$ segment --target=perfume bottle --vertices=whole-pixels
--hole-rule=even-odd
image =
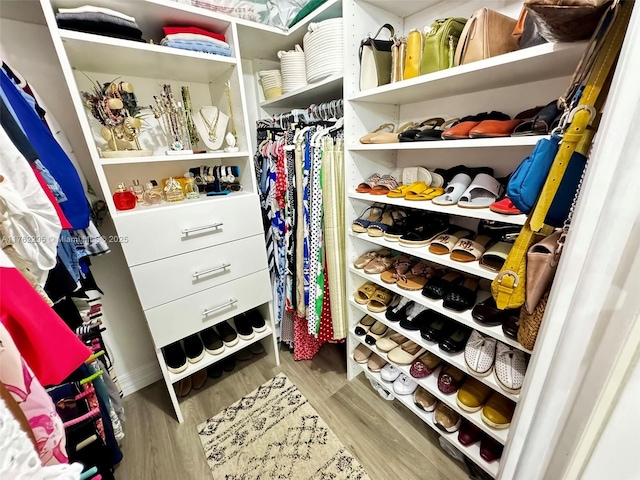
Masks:
[[[167,180],[164,190],[165,196],[166,201],[171,202],[182,201],[184,200],[184,196],[182,188],[179,182],[172,177]]]
[[[134,181],[133,179],[133,185],[129,187],[129,191],[130,190],[136,195],[138,204],[143,202],[144,187],[140,184],[139,180],[135,179]]]
[[[145,185],[145,188],[143,195],[143,204],[151,206],[160,204],[162,200],[162,193],[150,182]]]
[[[135,194],[131,191],[125,189],[125,184],[121,183],[113,194],[113,199],[117,210],[127,210],[135,208],[137,202],[137,198]]]
[[[185,175],[186,183],[184,189],[185,196],[188,200],[195,199],[199,199],[200,197],[199,189],[195,182],[195,178],[193,174],[188,171]]]

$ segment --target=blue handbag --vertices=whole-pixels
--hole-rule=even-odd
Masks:
[[[545,138],[538,141],[531,154],[525,158],[512,175],[507,185],[507,195],[513,204],[522,212],[527,215],[533,208],[541,192],[559,148],[561,136],[553,136],[549,139]],[[586,157],[578,152],[574,152],[546,217],[545,224],[557,227],[562,226],[567,217],[586,162]]]

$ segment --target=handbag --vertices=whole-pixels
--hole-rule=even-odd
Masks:
[[[501,270],[490,286],[498,309],[519,308],[525,303],[526,269],[526,254],[535,239],[535,235],[543,229],[544,221],[564,175],[573,152],[579,147],[582,154],[586,156],[593,134],[587,130],[597,118],[597,113],[604,103],[611,80],[611,72],[621,48],[632,7],[628,3],[623,2],[610,9],[602,19],[573,77],[568,90],[561,99],[566,111],[565,120],[558,129],[566,131],[540,194]],[[580,95],[568,94],[584,83],[584,89],[577,88]],[[571,99],[568,105],[566,98]]]
[[[408,79],[416,77],[420,75],[420,64],[422,56],[423,44],[423,34],[418,30],[414,29],[409,32],[407,43],[407,49],[405,62],[405,66],[403,72],[403,78]]]
[[[437,20],[431,24],[429,30],[425,32],[423,42],[422,57],[420,63],[420,74],[426,74],[450,68],[454,66],[454,59],[457,45],[463,30],[467,21],[465,18],[449,18]]]
[[[504,54],[518,49],[517,41],[512,34],[517,22],[513,19],[487,8],[483,8],[476,11],[467,22],[461,34],[455,53],[454,65],[462,65]]]
[[[399,38],[395,37],[393,43],[391,53],[392,57],[391,78],[391,83],[395,83],[404,79],[404,74],[407,46],[407,38],[403,37]]]
[[[373,37],[368,37],[361,41],[359,53],[360,65],[360,89],[361,91],[377,87],[383,85],[389,84],[391,80],[391,68],[392,62],[391,55],[391,51],[393,43],[394,29],[390,24],[383,24]],[[390,40],[384,40],[376,39],[383,29],[387,29],[390,33]]]
[[[550,292],[548,288],[540,300],[536,305],[533,311],[529,312],[525,309],[521,310],[518,326],[517,340],[526,349],[533,350],[545,312]]]
[[[532,246],[527,253],[526,278],[525,307],[529,313],[533,313],[536,307],[551,284],[555,275],[561,252],[561,246],[564,241],[566,233],[562,230],[558,230]]]
[[[517,39],[519,49],[535,46],[542,44],[549,42],[541,35],[536,23],[533,19],[532,16],[527,14],[527,10],[523,6],[519,18],[513,31],[512,36]]]
[[[611,0],[525,0],[524,5],[528,12],[536,23],[543,37],[547,40],[553,42],[568,42],[584,40],[590,37],[595,30],[601,17],[608,7]]]

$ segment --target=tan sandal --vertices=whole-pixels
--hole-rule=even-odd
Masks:
[[[363,269],[366,265],[379,256],[386,256],[391,254],[391,251],[384,249],[386,250],[373,251],[367,252],[358,257],[354,263],[354,267],[358,269]]]
[[[389,269],[393,263],[393,259],[390,255],[386,256],[380,255],[367,264],[364,268],[364,273],[369,274],[379,274]]]
[[[452,233],[445,233],[439,235],[433,239],[429,247],[430,252],[437,255],[441,255],[450,254],[452,250],[457,244],[459,240],[468,238],[473,234],[468,230],[464,229],[460,229]]]
[[[392,123],[385,123],[377,128],[372,132],[367,134],[360,138],[360,143],[367,144],[371,143],[370,139],[375,136],[375,135],[384,131],[385,130],[389,130],[389,133],[393,132],[395,127],[396,126]]]
[[[384,352],[388,352],[408,341],[408,339],[403,335],[389,330],[386,335],[377,340],[376,346],[380,351]]]
[[[420,125],[414,122],[409,122],[399,127],[395,132],[380,132],[376,134],[369,138],[369,143],[376,144],[399,143],[399,134],[411,129],[414,129]]]
[[[359,288],[356,292],[354,296],[355,301],[359,304],[367,304],[376,292],[378,287],[374,284],[370,282],[367,282]]]
[[[381,280],[386,283],[393,284],[397,282],[401,276],[407,273],[413,266],[409,256],[405,255],[401,255],[396,257],[390,269],[381,273]]]
[[[489,236],[485,235],[479,235],[474,240],[468,239],[460,239],[451,251],[450,258],[455,261],[466,263],[476,261],[480,259],[484,253],[487,245],[491,240]]]
[[[421,290],[425,285],[429,279],[439,276],[439,272],[433,265],[426,261],[421,261],[413,267],[409,273],[400,277],[397,282],[397,286],[405,290],[414,291]]]
[[[365,364],[373,353],[370,349],[365,346],[366,345],[359,344],[355,349],[353,355],[353,360],[360,364]]]
[[[389,291],[385,289],[377,289],[367,304],[367,309],[372,312],[379,313],[384,312],[393,300],[393,294]]]

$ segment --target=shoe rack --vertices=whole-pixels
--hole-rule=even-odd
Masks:
[[[352,232],[350,225],[373,202],[450,215],[450,222],[475,231],[480,220],[491,220],[523,225],[526,216],[505,216],[486,209],[468,209],[455,206],[439,206],[429,201],[414,202],[355,192],[356,186],[373,173],[386,174],[405,167],[450,168],[457,165],[493,167],[496,177],[506,176],[514,170],[540,137],[514,137],[385,144],[360,144],[358,138],[387,122],[398,126],[410,121],[418,122],[433,117],[453,118],[494,110],[513,115],[536,105],[545,105],[562,94],[583,52],[584,43],[560,44],[545,44],[364,91],[359,90],[359,63],[358,52],[361,40],[385,23],[391,24],[399,35],[406,36],[413,27],[422,30],[437,19],[451,17],[470,17],[475,10],[485,6],[514,18],[518,17],[522,2],[514,0],[499,2],[444,2],[437,0],[396,1],[388,0],[347,0],[344,4],[346,59],[345,88],[346,204],[347,286],[349,333],[347,341],[349,380],[363,373],[391,392],[392,387],[373,372],[353,360],[353,350],[361,344],[386,359],[385,354],[364,343],[364,338],[355,335],[354,327],[366,314],[373,317],[469,375],[464,359],[464,352],[450,354],[422,338],[419,332],[410,332],[387,320],[384,313],[374,313],[353,300],[353,295],[363,283],[372,282],[447,316],[453,321],[471,328],[531,355],[536,355],[504,335],[501,328],[481,325],[472,318],[471,311],[457,312],[444,308],[441,300],[436,301],[381,281],[380,276],[367,274],[353,267],[354,260],[367,251],[385,248],[411,255],[480,279],[485,290],[478,292],[478,303],[490,296],[486,288],[496,274],[480,268],[478,262],[462,263],[429,252],[428,247],[408,248],[385,239]],[[464,447],[457,439],[458,433],[443,433],[435,427],[431,414],[421,410],[414,404],[412,396],[396,395],[397,399],[416,415],[416,420],[432,427],[454,447],[494,478],[501,478],[501,461],[486,462],[481,456],[478,443]],[[510,428],[498,430],[490,427],[481,420],[481,412],[467,413],[456,404],[455,393],[447,396],[437,389],[437,371],[430,376],[416,381],[420,386],[505,447],[505,456],[511,439]],[[525,393],[511,394],[502,389],[491,375],[477,379],[516,404],[516,411]],[[409,374],[409,366],[397,366],[404,373]]]
[[[60,29],[55,20],[56,9],[78,7],[87,3],[79,0],[39,0],[71,95],[74,109],[91,157],[83,166],[96,169],[100,189],[116,228],[118,241],[122,246],[149,329],[166,386],[179,423],[183,417],[173,384],[258,341],[262,342],[272,362],[279,364],[276,330],[271,311],[272,292],[264,243],[264,234],[254,171],[251,137],[253,128],[249,120],[241,57],[240,29],[245,40],[244,45],[253,45],[258,37],[284,37],[283,33],[266,27],[169,0],[140,0],[133,2],[114,0],[95,0],[92,5],[109,8],[136,17],[145,38],[154,40],[155,45]],[[134,85],[139,105],[152,105],[163,84],[170,84],[175,96],[179,99],[181,86],[189,86],[194,112],[202,106],[213,105],[229,115],[225,82],[230,84],[238,151],[172,155],[156,154],[147,157],[105,158],[100,157],[94,138],[100,139],[100,129],[83,104],[80,92],[92,90],[90,79],[102,83],[119,78]],[[116,210],[112,197],[118,183],[139,178],[141,182],[173,176],[199,165],[240,166],[242,190],[222,197],[202,197],[198,199],[122,211]],[[222,322],[257,306],[267,323],[267,330],[219,355],[209,355],[180,374],[169,373],[162,352],[162,347]],[[226,57],[159,46],[164,25],[198,26],[225,35],[232,50],[232,57]]]

